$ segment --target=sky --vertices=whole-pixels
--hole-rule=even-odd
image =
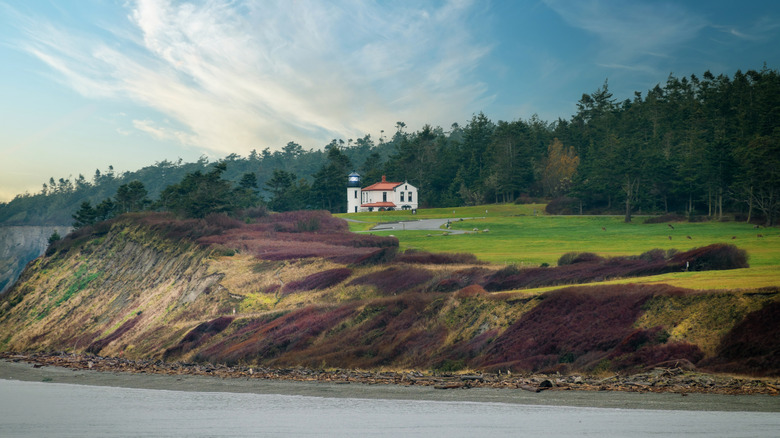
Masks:
[[[780,69],[780,1],[502,0],[372,1],[366,0],[197,0],[0,0],[0,202],[7,202],[19,193],[37,193],[50,178],[92,177],[96,170],[130,171],[165,160],[190,162],[204,156],[213,161],[232,153],[247,157],[251,150],[279,149],[292,140],[308,150],[321,148],[333,139],[391,136],[401,120],[411,133],[426,124],[448,129],[454,122],[463,125],[481,111],[493,121],[538,118],[550,122],[571,118],[582,95],[597,91],[606,81],[615,99],[622,100],[666,82],[667,76],[701,76],[705,71],[732,76],[738,70]]]

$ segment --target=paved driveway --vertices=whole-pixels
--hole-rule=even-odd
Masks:
[[[456,218],[452,219],[427,219],[408,221],[404,221],[388,223],[381,223],[373,227],[371,231],[402,231],[411,230],[444,231],[442,228],[446,223],[478,218]],[[466,233],[466,231],[449,229],[449,232],[453,234],[461,234]]]

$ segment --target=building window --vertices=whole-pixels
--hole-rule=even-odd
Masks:
[[[383,192],[383,202],[387,202],[387,192]]]
[[[400,201],[403,202],[404,202],[404,192],[401,192],[400,195]]]
[[[408,195],[408,201],[411,202],[412,202],[412,192],[409,192]]]

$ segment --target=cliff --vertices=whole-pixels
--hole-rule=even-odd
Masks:
[[[67,226],[0,226],[0,296],[14,283],[28,263],[42,254],[48,245],[48,239],[55,231],[62,236],[66,235],[71,228]]]
[[[322,212],[285,214],[255,219],[250,225],[220,217],[181,222],[162,215],[126,216],[70,235],[28,266],[19,281],[0,301],[0,351],[62,351],[140,359],[250,365],[358,368],[422,368],[444,371],[477,370],[629,372],[664,363],[759,375],[780,375],[780,322],[780,290],[698,292],[662,285],[568,286],[545,294],[517,288],[528,276],[554,283],[556,275],[570,283],[571,268],[551,268],[537,274],[482,264],[466,255],[396,254],[396,239],[350,234],[343,222]],[[674,259],[596,261],[603,267],[641,273],[674,265]],[[723,252],[721,247],[699,253]]]

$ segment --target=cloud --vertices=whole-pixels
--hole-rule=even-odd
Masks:
[[[131,100],[177,122],[177,129],[153,120],[134,120],[133,127],[155,138],[222,153],[243,152],[252,148],[279,147],[292,140],[318,147],[331,138],[353,138],[394,126],[398,120],[448,124],[492,101],[486,85],[475,78],[475,69],[494,47],[477,39],[466,24],[475,6],[470,1],[450,1],[440,5],[382,4],[353,0],[338,2],[300,1],[269,1],[241,2],[210,0],[197,3],[139,0],[128,5],[126,22],[106,24],[102,32],[63,28],[60,24],[29,17],[19,23],[26,36],[20,47],[50,67],[58,79],[86,97],[98,99]]]
[[[594,62],[602,66],[613,66],[620,69],[652,72],[657,62],[661,59],[670,57],[675,50],[698,36],[701,30],[709,24],[705,19],[676,4],[657,2],[648,3],[601,0],[566,2],[558,0],[545,0],[545,3],[570,25],[596,36],[599,40]]]

